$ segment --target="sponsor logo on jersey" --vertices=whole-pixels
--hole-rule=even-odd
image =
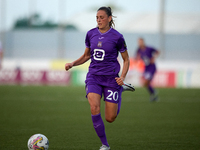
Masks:
[[[101,40],[105,37],[99,37],[99,40]]]

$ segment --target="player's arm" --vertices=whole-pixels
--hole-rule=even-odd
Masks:
[[[76,66],[80,65],[84,63],[90,59],[90,48],[88,48],[86,47],[84,54],[79,58],[76,60],[70,63],[66,63],[65,66],[65,70],[67,71],[74,66]]]
[[[119,84],[117,85],[123,85],[124,83],[123,82],[125,78],[129,68],[130,63],[129,56],[127,50],[121,53],[121,54],[123,61],[123,65],[122,72],[120,78],[115,78],[117,83]]]
[[[160,51],[156,50],[155,51],[152,58],[151,57],[150,62],[151,64],[155,63],[155,59],[160,55]]]
[[[137,49],[137,51],[134,58],[137,62],[138,61],[141,59],[140,53],[138,51]]]
[[[154,58],[156,58],[160,55],[160,51],[156,50],[154,54]]]

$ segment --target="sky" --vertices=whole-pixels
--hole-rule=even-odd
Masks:
[[[28,16],[32,13],[38,12],[44,20],[50,20],[56,23],[60,21],[65,20],[82,12],[92,8],[98,8],[102,6],[107,6],[111,3],[114,3],[118,7],[125,11],[140,13],[146,12],[159,13],[160,9],[160,4],[162,0],[0,0],[0,31],[7,30],[11,29],[16,19]],[[188,14],[186,13],[200,14],[200,0],[165,0],[165,7],[166,13],[183,13]],[[95,13],[94,18],[95,20]]]

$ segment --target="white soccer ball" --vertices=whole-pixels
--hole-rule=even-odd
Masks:
[[[42,134],[35,134],[29,138],[28,143],[28,149],[31,150],[48,150],[49,144],[49,142],[46,136]]]

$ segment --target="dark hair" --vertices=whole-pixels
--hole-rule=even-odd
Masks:
[[[112,14],[112,12],[111,7],[107,7],[103,6],[104,7],[100,7],[97,11],[101,10],[105,11],[108,16],[114,17]],[[115,26],[115,24],[113,19],[113,17],[109,23],[109,26],[114,28]]]

